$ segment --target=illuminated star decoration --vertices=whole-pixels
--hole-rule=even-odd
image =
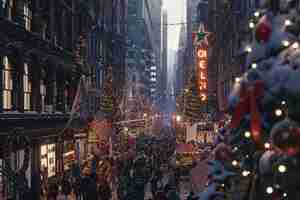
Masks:
[[[204,42],[207,46],[209,42],[208,41],[208,37],[211,33],[206,31],[203,23],[201,23],[199,27],[199,29],[197,33],[195,33],[194,44],[196,45],[203,42]]]

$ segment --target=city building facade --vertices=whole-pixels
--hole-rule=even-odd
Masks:
[[[209,60],[209,66],[212,70],[212,75],[215,79],[214,81],[216,84],[212,91],[217,93],[218,109],[222,113],[227,110],[227,100],[233,86],[236,77],[240,76],[244,71],[243,66],[245,63],[246,55],[244,51],[245,45],[251,38],[251,32],[248,26],[248,20],[250,15],[253,14],[253,10],[259,6],[259,2],[254,0],[240,1],[221,1],[211,0],[209,4],[208,12],[210,16],[208,26],[209,30],[213,35],[213,41],[211,47],[211,52]]]
[[[140,83],[139,81],[140,86],[137,95],[141,95],[146,97],[150,99],[151,95],[151,85],[153,85],[153,78],[151,78],[151,66],[157,66],[156,61],[157,57],[154,49],[156,42],[154,38],[154,33],[153,31],[155,26],[154,21],[153,13],[153,9],[158,9],[150,3],[152,2],[148,0],[139,1],[135,0],[128,0],[128,42],[127,65],[128,71],[133,70],[138,72]]]
[[[84,1],[77,0],[71,1],[10,0],[1,2],[0,11],[0,23],[3,28],[0,31],[0,69],[1,73],[0,80],[0,142],[0,159],[1,171],[0,180],[1,190],[0,194],[4,199],[13,198],[19,193],[12,188],[25,188],[25,183],[33,189],[34,199],[40,198],[42,184],[44,180],[53,179],[65,172],[70,172],[71,167],[75,160],[82,160],[86,157],[87,149],[87,121],[95,112],[97,108],[96,99],[91,98],[87,108],[88,113],[84,121],[77,117],[70,121],[70,116],[73,102],[78,91],[78,85],[83,76],[90,88],[100,89],[103,69],[110,64],[116,71],[114,76],[120,87],[124,75],[126,46],[119,46],[125,39],[124,34],[126,30],[125,25],[120,26],[126,15],[126,0],[109,1],[113,4],[98,0]],[[14,177],[19,169],[25,170],[26,182],[15,182],[9,178]],[[99,92],[92,89],[92,93]]]
[[[161,69],[160,86],[160,90],[162,101],[161,99],[161,103],[162,107],[164,105],[166,101],[167,89],[167,84],[168,62],[168,15],[167,10],[163,10],[162,17],[162,38],[161,43],[162,41],[161,58],[162,62],[161,63]]]

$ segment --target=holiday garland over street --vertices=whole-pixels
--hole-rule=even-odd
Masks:
[[[298,39],[300,35],[300,19],[296,1],[281,1],[270,0],[261,2],[263,9],[255,12],[248,25],[253,31],[253,41],[245,50],[249,53],[247,61],[248,71],[241,77],[237,81],[229,100],[230,111],[232,118],[220,133],[227,139],[215,151],[215,160],[209,163],[211,168],[207,190],[198,195],[200,200],[235,199],[240,200],[244,199],[275,200],[284,199],[295,200],[300,198],[300,177],[299,173],[300,163],[300,48]]]

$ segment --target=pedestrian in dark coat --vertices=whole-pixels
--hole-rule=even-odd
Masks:
[[[96,179],[90,176],[87,176],[83,178],[81,184],[81,189],[83,196],[83,200],[97,200],[98,193],[97,190],[97,186]]]
[[[79,177],[77,177],[73,183],[73,186],[72,187],[76,197],[76,200],[81,200],[82,193],[81,192],[81,181]]]
[[[47,200],[56,200],[58,193],[59,188],[57,183],[55,182],[51,182],[53,183],[49,183],[48,195]]]
[[[65,176],[63,176],[62,182],[61,187],[62,185],[62,193],[65,197],[66,200],[67,200],[69,195],[71,194],[72,190],[71,184],[67,177]]]
[[[107,182],[103,177],[99,179],[99,184],[98,188],[99,200],[110,200],[112,196],[112,192],[108,182]]]

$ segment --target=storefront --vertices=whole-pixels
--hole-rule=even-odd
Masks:
[[[6,173],[3,173],[4,170],[5,172],[4,168],[6,168],[7,163],[2,159],[0,159],[0,200],[2,199],[6,199],[14,197],[15,193],[15,189],[14,191],[15,186],[12,187],[12,185],[9,181]],[[24,150],[20,150],[11,154],[10,159],[10,166],[9,166],[12,171],[17,171],[21,168],[23,167],[25,156],[25,152]],[[31,165],[29,164],[25,173],[26,178],[28,186],[31,187]],[[31,160],[29,157],[29,162],[30,164]]]
[[[40,161],[42,174],[43,178],[48,178],[52,177],[56,175],[56,144],[52,143],[54,144],[47,144],[41,145],[40,151],[41,155],[41,157]]]
[[[88,151],[87,140],[87,133],[80,133],[75,135],[75,158],[80,161],[84,160],[86,157]]]
[[[197,130],[196,141],[201,143],[204,144],[212,144],[214,140],[215,135],[215,131],[214,124],[212,121],[207,121],[205,122],[199,123],[197,126]]]
[[[75,160],[75,146],[76,144],[72,141],[64,141],[64,145],[63,158],[63,165],[64,171],[68,171],[72,169],[72,166]]]

